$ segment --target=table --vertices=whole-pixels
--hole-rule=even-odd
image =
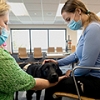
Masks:
[[[69,53],[61,52],[60,53],[56,52],[51,52],[53,53],[47,53],[45,57],[46,58],[57,58],[55,59],[59,58],[63,58],[67,55],[69,55]]]

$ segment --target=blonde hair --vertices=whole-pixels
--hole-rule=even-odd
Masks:
[[[9,5],[8,5],[6,0],[0,0],[0,16],[2,16],[6,14],[8,11],[9,13],[10,7]]]
[[[68,0],[64,3],[66,4],[62,7],[61,14],[64,12],[74,13],[76,9],[76,8],[80,9],[82,13],[89,15],[89,18],[85,26],[85,29],[89,23],[93,21],[100,22],[100,20],[98,16],[94,13],[88,10],[83,2],[80,1],[82,0]]]

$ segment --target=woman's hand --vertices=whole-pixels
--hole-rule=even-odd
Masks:
[[[57,64],[58,62],[55,60],[51,59],[47,59],[43,61],[42,64],[42,65],[46,63],[47,62],[53,62]]]
[[[65,78],[67,78],[67,77],[66,73],[65,75],[59,77],[59,78],[58,82]]]
[[[73,70],[67,70],[65,74],[67,78],[68,77],[69,77],[72,71]]]

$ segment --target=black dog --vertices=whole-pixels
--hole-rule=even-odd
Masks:
[[[39,64],[33,64],[29,65],[27,69],[26,70],[24,66],[27,64],[20,64],[19,66],[23,69],[25,69],[27,73],[31,75],[35,78],[42,78],[46,79],[51,83],[57,82],[58,81],[58,77],[62,75],[62,72],[57,64],[53,63],[50,63],[48,62],[43,65]],[[36,93],[36,100],[40,100],[41,92],[41,90],[36,91],[32,90],[28,90],[27,92],[26,90],[26,96],[27,100],[32,100],[32,97],[33,93]],[[17,99],[15,100],[18,100],[18,92],[16,96]]]

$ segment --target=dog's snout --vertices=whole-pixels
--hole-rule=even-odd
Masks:
[[[49,82],[52,83],[57,82],[58,81],[58,77],[57,73],[55,73],[51,74],[51,76],[49,78]]]

